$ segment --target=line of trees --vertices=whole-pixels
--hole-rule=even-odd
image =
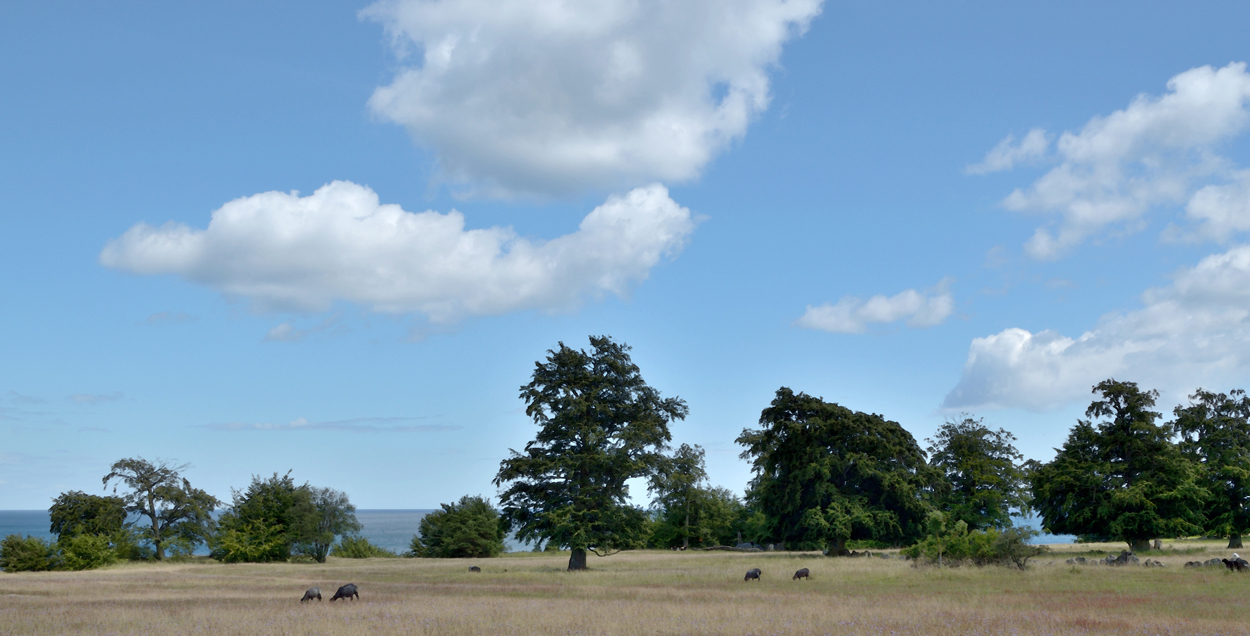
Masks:
[[[669,455],[669,422],[686,417],[687,407],[680,398],[664,398],[644,382],[626,347],[606,337],[592,337],[589,352],[560,345],[537,364],[530,383],[521,387],[521,396],[539,431],[534,440],[502,462],[497,478],[504,523],[524,539],[570,549],[569,569],[585,568],[587,551],[602,555],[630,547],[688,547],[748,541],[843,554],[854,545],[930,546],[941,552],[946,542],[997,547],[970,553],[997,555],[1021,567],[1031,553],[1025,546],[1029,531],[1012,529],[1013,518],[1037,511],[1047,532],[1078,535],[1083,540],[1124,541],[1136,550],[1147,549],[1152,538],[1215,534],[1229,537],[1229,547],[1238,548],[1250,522],[1250,400],[1241,390],[1225,394],[1199,390],[1169,423],[1152,410],[1159,394],[1111,378],[1093,387],[1094,400],[1051,462],[1024,461],[1011,433],[968,415],[942,424],[925,451],[899,423],[782,387],[760,417],[759,428],[746,428],[736,440],[754,470],[744,501],[707,483],[702,448],[683,444]],[[629,504],[628,479],[647,477],[655,508],[644,512]]]
[[[626,346],[604,336],[590,338],[590,351],[560,345],[539,362],[519,394],[538,430],[532,441],[503,460],[493,482],[500,488],[498,511],[484,497],[465,497],[423,518],[409,556],[481,558],[501,554],[508,530],[539,548],[570,550],[569,570],[586,569],[588,552],[603,556],[625,549],[703,547],[750,542],[843,555],[855,546],[915,546],[913,553],[942,557],[949,546],[959,546],[975,559],[1004,558],[1023,568],[1028,531],[1012,530],[1013,518],[1037,511],[1049,533],[1078,535],[1082,540],[1125,541],[1135,550],[1148,549],[1150,539],[1205,534],[1228,536],[1230,548],[1238,548],[1250,525],[1250,401],[1240,389],[1227,394],[1199,390],[1166,421],[1154,409],[1159,393],[1111,378],[1093,387],[1095,398],[1050,462],[1024,461],[1010,433],[967,415],[943,423],[924,450],[899,423],[782,387],[760,415],[758,428],[745,428],[735,441],[754,471],[743,499],[708,482],[703,448],[684,444],[672,450],[669,423],[685,418],[689,409],[679,397],[664,397],[644,381]],[[393,556],[356,535],[361,528],[345,493],[295,483],[289,474],[254,480],[216,521],[210,513],[222,503],[182,478],[183,466],[128,458],[115,463],[103,481],[114,486],[113,497],[66,492],[51,507],[55,544],[12,536],[0,543],[0,567],[31,561],[52,567],[184,554],[206,542],[219,561],[280,561],[302,556],[323,563],[328,553],[346,556]],[[646,479],[654,507],[642,510],[630,501],[629,480]]]

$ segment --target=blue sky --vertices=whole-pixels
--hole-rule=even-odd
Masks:
[[[1050,3],[1032,8],[991,3],[822,3],[817,0],[510,2],[412,0],[367,4],[8,3],[0,7],[0,382],[0,509],[43,509],[61,490],[95,490],[111,462],[130,455],[190,462],[189,479],[223,499],[255,475],[292,470],[295,478],[347,491],[360,508],[429,508],[470,493],[491,496],[499,460],[534,435],[516,393],[547,349],[603,333],[629,344],[649,384],[690,404],[690,418],[673,426],[674,441],[704,445],[712,482],[741,492],[750,474],[733,441],[783,385],[898,421],[922,442],[947,418],[967,411],[1014,432],[1025,455],[1047,460],[1088,404],[1091,384],[1111,376],[1159,389],[1165,414],[1197,386],[1223,391],[1246,386],[1250,360],[1250,84],[1244,3]]]

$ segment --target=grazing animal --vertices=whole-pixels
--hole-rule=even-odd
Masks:
[[[476,573],[480,573],[482,569],[478,566],[471,566],[468,568],[469,572]]]
[[[762,572],[759,568],[754,568],[747,571],[744,578],[744,581],[748,581],[753,580],[760,581]]]
[[[321,594],[319,587],[312,587],[305,592],[303,597],[300,602],[303,603],[311,600],[315,598],[319,602],[323,600]]]
[[[340,587],[332,597],[330,600],[332,602],[340,598],[346,599],[351,598],[355,600],[359,599],[359,595],[355,584],[347,584]]]
[[[1250,563],[1240,557],[1237,553],[1232,554],[1233,559],[1220,559],[1229,570],[1239,572],[1244,571],[1250,567]]]
[[[796,580],[801,578],[810,580],[810,572],[808,568],[802,568],[797,571],[792,578],[792,580]]]

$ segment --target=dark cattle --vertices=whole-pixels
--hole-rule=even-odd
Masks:
[[[332,597],[330,600],[332,602],[341,598],[346,599],[351,598],[355,600],[359,599],[359,595],[355,584],[347,584],[340,587]]]
[[[802,568],[796,572],[792,578],[792,580],[803,579],[810,579],[810,572],[808,568]]]
[[[747,581],[754,580],[759,581],[762,573],[759,568],[754,568],[747,571],[743,581]]]
[[[480,573],[482,569],[478,566],[471,566],[468,568],[469,572],[476,573]]]
[[[1226,559],[1220,559],[1228,569],[1232,571],[1239,572],[1245,571],[1250,565],[1247,561],[1239,557],[1232,560]]]
[[[314,598],[319,601],[323,601],[319,587],[314,587],[309,589],[305,592],[303,597],[300,602],[302,603],[314,599]]]

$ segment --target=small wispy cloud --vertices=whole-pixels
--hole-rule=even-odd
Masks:
[[[442,432],[460,430],[464,427],[456,425],[432,424],[411,424],[414,422],[433,418],[438,416],[425,417],[366,417],[324,422],[314,422],[301,417],[287,423],[251,423],[239,422],[206,424],[199,427],[210,430],[223,431],[345,431],[375,433],[400,432]]]
[[[108,433],[111,431],[106,428],[91,426],[84,426],[77,429],[78,432],[95,432]]]
[[[183,324],[195,321],[197,317],[181,311],[173,312],[166,311],[152,314],[145,319],[142,323],[151,325],[174,324]]]
[[[954,300],[948,288],[954,279],[947,277],[925,293],[910,288],[893,296],[876,295],[866,300],[856,297],[845,296],[836,304],[827,303],[820,306],[808,306],[805,312],[794,324],[803,328],[850,334],[865,332],[870,324],[882,324],[905,320],[908,326],[914,328],[932,327],[942,323],[954,310]]]
[[[113,402],[120,400],[124,395],[120,392],[115,392],[108,394],[74,394],[68,398],[74,402],[84,404],[99,404]]]
[[[6,393],[7,401],[13,404],[25,405],[34,404],[43,404],[47,402],[40,398],[23,394],[11,390]]]

